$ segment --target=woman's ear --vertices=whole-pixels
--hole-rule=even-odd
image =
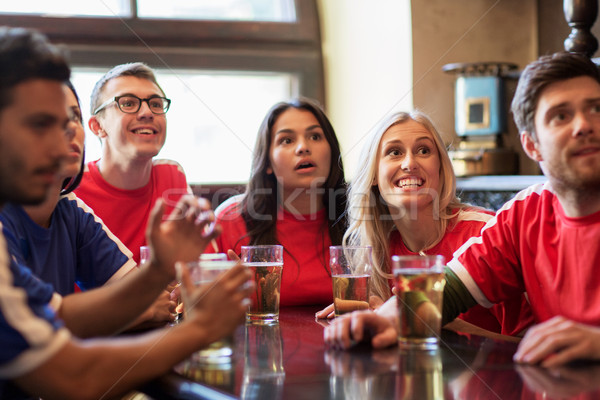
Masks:
[[[268,175],[272,175],[273,173],[273,169],[271,167],[267,167],[266,172]]]

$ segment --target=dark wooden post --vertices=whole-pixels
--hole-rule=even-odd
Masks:
[[[597,18],[598,6],[597,0],[564,0],[563,3],[565,18],[572,30],[569,36],[564,42],[564,46],[566,51],[586,54],[588,57],[592,57],[598,48],[598,41],[591,32],[591,28]]]

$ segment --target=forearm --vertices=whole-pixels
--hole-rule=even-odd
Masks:
[[[452,321],[460,314],[468,310],[477,304],[476,301],[462,282],[450,268],[446,267],[445,269],[446,283],[444,288],[443,301],[442,326],[443,326]]]
[[[30,373],[16,380],[17,384],[39,396],[49,399],[85,399],[112,398],[128,391],[151,379],[165,374],[171,367],[184,359],[195,350],[207,346],[212,335],[205,328],[195,324],[183,324],[174,328],[155,331],[141,336],[112,339],[101,339],[84,342],[76,340],[71,341],[46,363]]]
[[[128,274],[122,279],[111,284],[92,290],[67,296],[63,300],[59,313],[60,317],[64,320],[66,325],[76,336],[84,338],[89,337],[111,335],[122,330],[147,309],[167,285],[169,278],[158,273],[151,267],[145,266],[135,273]]]

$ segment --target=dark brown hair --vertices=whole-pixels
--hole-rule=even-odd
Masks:
[[[23,28],[16,28],[0,27],[0,110],[12,103],[12,89],[17,85],[29,79],[47,79],[61,82],[70,79],[70,70],[66,58],[66,54],[62,48],[50,44],[45,36],[34,31]]]
[[[588,76],[600,83],[600,73],[597,65],[592,62],[588,57],[575,53],[560,52],[550,55],[543,56],[528,65],[522,73],[518,83],[511,107],[514,119],[518,129],[519,133],[526,131],[536,140],[535,127],[535,114],[538,102],[542,92],[550,84],[582,76]]]

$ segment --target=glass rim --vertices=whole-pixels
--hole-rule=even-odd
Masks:
[[[329,246],[330,250],[335,249],[351,249],[349,250],[358,249],[372,249],[372,246],[368,245],[364,246],[357,246],[353,245],[351,246],[337,245],[331,246]]]
[[[267,248],[283,248],[283,246],[281,245],[276,244],[272,245],[251,245],[241,246],[241,249],[258,248],[264,249]]]
[[[223,269],[230,268],[238,264],[238,261],[232,260],[196,260],[185,263],[188,267],[193,266],[199,266],[201,269],[203,266],[218,267],[222,267]]]
[[[408,260],[427,259],[441,259],[444,263],[445,259],[446,258],[442,255],[429,255],[425,254],[427,255],[392,255],[391,258],[392,261],[403,260]]]

